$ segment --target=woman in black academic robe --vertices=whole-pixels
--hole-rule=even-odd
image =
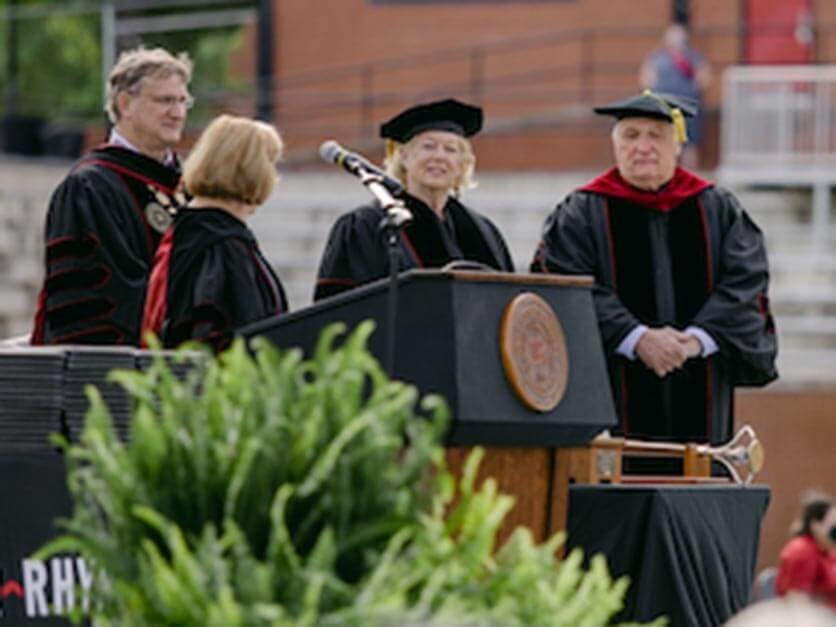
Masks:
[[[405,190],[401,197],[412,216],[412,221],[400,232],[400,271],[412,268],[438,268],[454,260],[472,260],[499,271],[513,271],[513,263],[503,236],[489,219],[463,205],[457,198],[460,191],[470,186],[475,160],[468,138],[479,131],[482,124],[482,110],[450,99],[409,108],[383,124],[379,132],[387,141],[387,171],[403,183]],[[340,217],[332,229],[320,264],[314,298],[318,300],[387,276],[390,270],[387,245],[379,228],[385,213],[377,201],[362,206]]]
[[[183,180],[187,190],[193,197],[188,206],[180,212],[159,246],[150,280],[143,322],[143,332],[155,332],[166,347],[175,347],[188,339],[209,343],[218,351],[227,346],[235,328],[286,311],[287,303],[282,285],[261,252],[255,237],[244,221],[270,196],[276,182],[275,165],[282,151],[282,142],[276,130],[270,125],[244,118],[222,115],[209,125],[185,163]]]

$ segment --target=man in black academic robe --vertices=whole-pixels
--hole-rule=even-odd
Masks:
[[[482,109],[451,99],[409,107],[381,125],[380,133],[389,146],[390,166],[406,188],[400,196],[413,219],[400,233],[398,272],[414,268],[440,268],[452,261],[465,260],[478,263],[493,270],[513,272],[513,264],[506,244],[498,228],[486,217],[464,206],[456,197],[458,189],[470,175],[465,164],[469,159],[472,170],[471,148],[466,139],[479,131],[482,125]],[[340,217],[331,230],[319,268],[314,301],[389,276],[389,252],[384,233],[379,229],[385,215],[381,205],[376,201],[360,207]],[[426,152],[418,157],[421,142],[427,142],[437,152],[435,157]]]
[[[762,386],[775,379],[776,336],[768,298],[768,263],[760,230],[732,194],[675,165],[684,135],[683,116],[693,114],[693,104],[680,98],[648,92],[595,110],[617,118],[613,138],[617,166],[566,197],[547,220],[531,271],[592,275],[595,279],[594,301],[622,432],[628,436],[671,441],[709,441],[716,444],[729,440],[733,424],[733,395],[735,386]]]
[[[115,125],[108,143],[81,158],[51,196],[45,228],[45,274],[31,336],[31,344],[116,344],[139,345],[142,315],[148,276],[160,238],[168,227],[178,204],[182,203],[178,189],[180,175],[179,162],[171,147],[180,139],[191,99],[187,87],[191,74],[191,62],[184,56],[175,57],[160,48],[128,51],[122,55],[108,78],[108,112]]]

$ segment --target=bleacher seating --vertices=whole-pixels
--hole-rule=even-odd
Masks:
[[[784,382],[810,384],[832,384],[836,379],[836,314],[836,228],[832,220],[832,188],[836,182],[836,128],[832,126],[833,106],[831,95],[836,84],[836,66],[752,66],[728,68],[724,74],[721,159],[716,178],[734,189],[757,218],[766,235],[773,276],[772,300],[778,323],[780,344],[779,361]]]
[[[69,164],[63,162],[55,163],[24,159],[4,158],[0,168],[0,334],[4,337],[25,333],[30,330],[37,294],[42,274],[42,243],[43,219],[46,205],[52,190],[66,171]]]
[[[780,336],[779,367],[782,377],[777,386],[836,384],[836,251],[831,242],[825,247],[812,246],[809,219],[809,195],[797,190],[740,189],[738,196],[765,232],[772,270],[772,303]],[[339,171],[285,171],[279,189],[249,222],[286,287],[293,310],[310,304],[316,270],[330,226],[339,214],[367,201],[371,197],[357,180]],[[0,329],[4,336],[28,333],[41,276],[41,237],[44,213],[49,194],[66,171],[69,164],[11,160],[0,166],[0,268]],[[505,234],[518,270],[526,270],[546,216],[566,193],[587,181],[594,172],[550,173],[526,173],[478,174],[479,187],[464,194],[463,201],[491,217]],[[827,239],[836,243],[836,232]]]

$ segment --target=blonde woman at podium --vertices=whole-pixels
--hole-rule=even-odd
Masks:
[[[380,136],[386,140],[386,171],[404,187],[399,197],[412,215],[412,220],[400,231],[398,272],[413,268],[439,268],[454,260],[474,261],[498,271],[513,272],[513,263],[503,236],[489,219],[462,204],[458,198],[461,192],[471,186],[475,159],[469,139],[482,128],[482,109],[451,99],[409,107],[380,126]],[[318,300],[388,276],[390,272],[388,247],[380,227],[385,215],[381,202],[375,200],[340,217],[331,230],[319,268],[314,300]]]

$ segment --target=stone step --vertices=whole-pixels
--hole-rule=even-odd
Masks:
[[[778,331],[782,338],[786,337],[789,338],[795,336],[810,336],[814,337],[831,336],[836,337],[836,315],[832,316],[814,315],[786,315],[788,316],[777,316],[776,324]]]
[[[39,286],[43,276],[43,266],[40,260],[30,257],[17,257],[10,266],[10,269],[5,278],[13,285],[25,287]]]
[[[27,315],[34,313],[31,309],[32,305],[31,291],[6,284],[0,284],[0,305],[2,308],[2,313],[7,317],[13,317]]]
[[[772,269],[772,297],[780,343],[779,366],[783,378],[779,385],[836,384],[836,216],[824,237],[815,237],[810,224],[811,200],[809,189],[738,188],[735,194],[765,232]],[[283,181],[265,205],[251,218],[250,225],[282,280],[295,310],[310,304],[315,274],[329,231],[337,217],[372,198],[356,179],[336,169],[281,171]],[[50,194],[69,168],[69,164],[19,163],[0,163],[0,256],[4,265],[0,271],[0,316],[5,329],[21,333],[30,330],[36,287],[40,282],[42,258],[41,245],[43,218]],[[595,176],[598,172],[526,172],[494,173],[477,171],[478,188],[464,192],[463,202],[491,218],[505,234],[518,269],[525,271],[538,241],[544,221],[560,200]]]
[[[820,251],[808,250],[785,251],[769,252],[769,259],[771,268],[779,269],[783,271],[809,271],[836,272],[836,251]]]
[[[836,307],[836,286],[821,286],[814,289],[805,284],[788,284],[776,285],[771,291],[771,303],[776,308],[781,307],[785,308],[800,307]]]
[[[780,348],[777,363],[779,374],[778,386],[795,387],[801,385],[831,385],[836,383],[836,349],[824,349],[806,348],[802,349],[788,348]]]

